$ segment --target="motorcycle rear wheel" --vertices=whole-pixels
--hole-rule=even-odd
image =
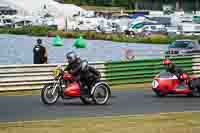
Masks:
[[[91,98],[82,96],[80,98],[83,103],[87,105],[88,104],[92,104],[92,102],[93,102]]]
[[[110,87],[106,84],[102,82],[98,83],[97,83],[94,87],[92,95],[92,98],[95,104],[99,105],[103,105],[107,103],[111,95]],[[103,97],[103,93],[105,94]]]
[[[200,97],[200,93],[198,89],[197,88],[193,88],[191,92],[192,93],[190,93],[186,96],[193,97]]]

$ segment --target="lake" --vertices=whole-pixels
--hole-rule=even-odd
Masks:
[[[125,53],[125,49],[129,49],[133,51],[136,58],[136,59],[153,58],[158,58],[163,56],[163,52],[167,49],[167,45],[147,44],[125,43],[97,40],[86,40],[87,42],[87,48],[83,49],[77,49],[73,47],[73,43],[76,39],[63,39],[64,43],[64,47],[53,47],[51,43],[52,39],[53,38],[44,37],[40,37],[43,41],[43,45],[47,48],[48,52],[48,58],[49,63],[63,63],[65,59],[65,54],[70,51],[74,51],[78,53],[78,55],[84,59],[86,59],[89,61],[115,61],[126,60]],[[39,37],[34,37],[26,36],[8,35],[2,34],[4,35],[0,35],[0,64],[32,64],[33,62],[33,48],[36,42],[36,41]]]

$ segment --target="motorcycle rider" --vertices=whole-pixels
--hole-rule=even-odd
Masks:
[[[68,66],[63,70],[70,72],[69,73],[73,75],[74,79],[81,87],[82,88],[81,90],[84,94],[84,90],[83,90],[85,85],[87,85],[87,88],[90,88],[92,84],[93,86],[93,81],[96,81],[100,79],[100,73],[94,68],[88,65],[88,62],[86,60],[82,60],[77,56],[75,52],[70,52],[66,54],[66,58],[68,62]]]
[[[184,70],[178,67],[168,59],[165,59],[163,62],[163,63],[166,67],[166,70],[171,73],[175,74],[178,78],[180,80],[181,80],[181,76],[184,72],[182,71]]]
[[[165,59],[163,62],[163,63],[166,67],[166,70],[171,73],[177,76],[180,82],[180,85],[176,88],[179,89],[184,89],[185,88],[185,84],[183,79],[181,77],[186,74],[183,74],[186,72],[182,71],[184,70],[178,67],[168,59]],[[192,89],[191,87],[190,89]]]
[[[83,60],[82,63],[81,79],[81,83],[82,82],[89,88],[87,89],[91,89],[94,84],[98,81],[100,80],[101,76],[100,72],[96,69],[88,64],[87,60]]]
[[[81,59],[77,56],[75,52],[71,51],[73,52],[70,52],[66,54],[66,58],[68,63],[67,67],[63,70],[66,71],[70,72],[69,73],[73,75],[74,80],[81,85],[80,78],[80,74],[82,63]]]

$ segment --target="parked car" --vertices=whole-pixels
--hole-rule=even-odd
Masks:
[[[0,27],[11,27],[13,22],[11,19],[7,18],[0,18]]]
[[[107,33],[117,33],[122,32],[122,30],[119,24],[115,23],[109,23],[105,25],[101,25],[97,26],[96,31],[96,32]]]
[[[148,25],[144,27],[143,30],[144,33],[155,34],[160,34],[167,35],[167,30],[164,25]]]
[[[199,54],[200,52],[200,45],[198,41],[199,40],[192,40],[186,39],[188,40],[177,40],[168,46],[168,52],[167,50],[166,54],[171,55],[180,55],[195,54]]]
[[[30,26],[33,25],[33,22],[29,20],[17,20],[19,21],[15,21],[13,24],[13,27],[16,28],[22,28],[26,26]]]
[[[73,26],[73,31],[78,31],[76,32],[81,31],[95,31],[95,30],[97,26],[96,24],[91,22],[92,21],[80,21],[78,24]]]

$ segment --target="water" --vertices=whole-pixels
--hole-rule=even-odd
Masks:
[[[53,47],[51,44],[52,38],[42,37],[44,46],[47,47],[48,53],[49,63],[63,63],[65,59],[65,54],[70,51],[73,50],[77,52],[81,57],[90,61],[114,61],[125,60],[125,49],[129,49],[133,50],[136,57],[136,59],[147,58],[158,58],[164,55],[161,53],[167,49],[167,45],[160,45],[146,44],[124,43],[113,42],[109,41],[93,40],[87,40],[88,46],[87,44],[87,48],[83,49],[76,49],[72,47],[74,40],[75,39],[63,39],[64,43],[64,47]],[[0,35],[0,64],[32,64],[33,62],[33,48],[36,42],[37,37],[24,36],[8,35]]]

